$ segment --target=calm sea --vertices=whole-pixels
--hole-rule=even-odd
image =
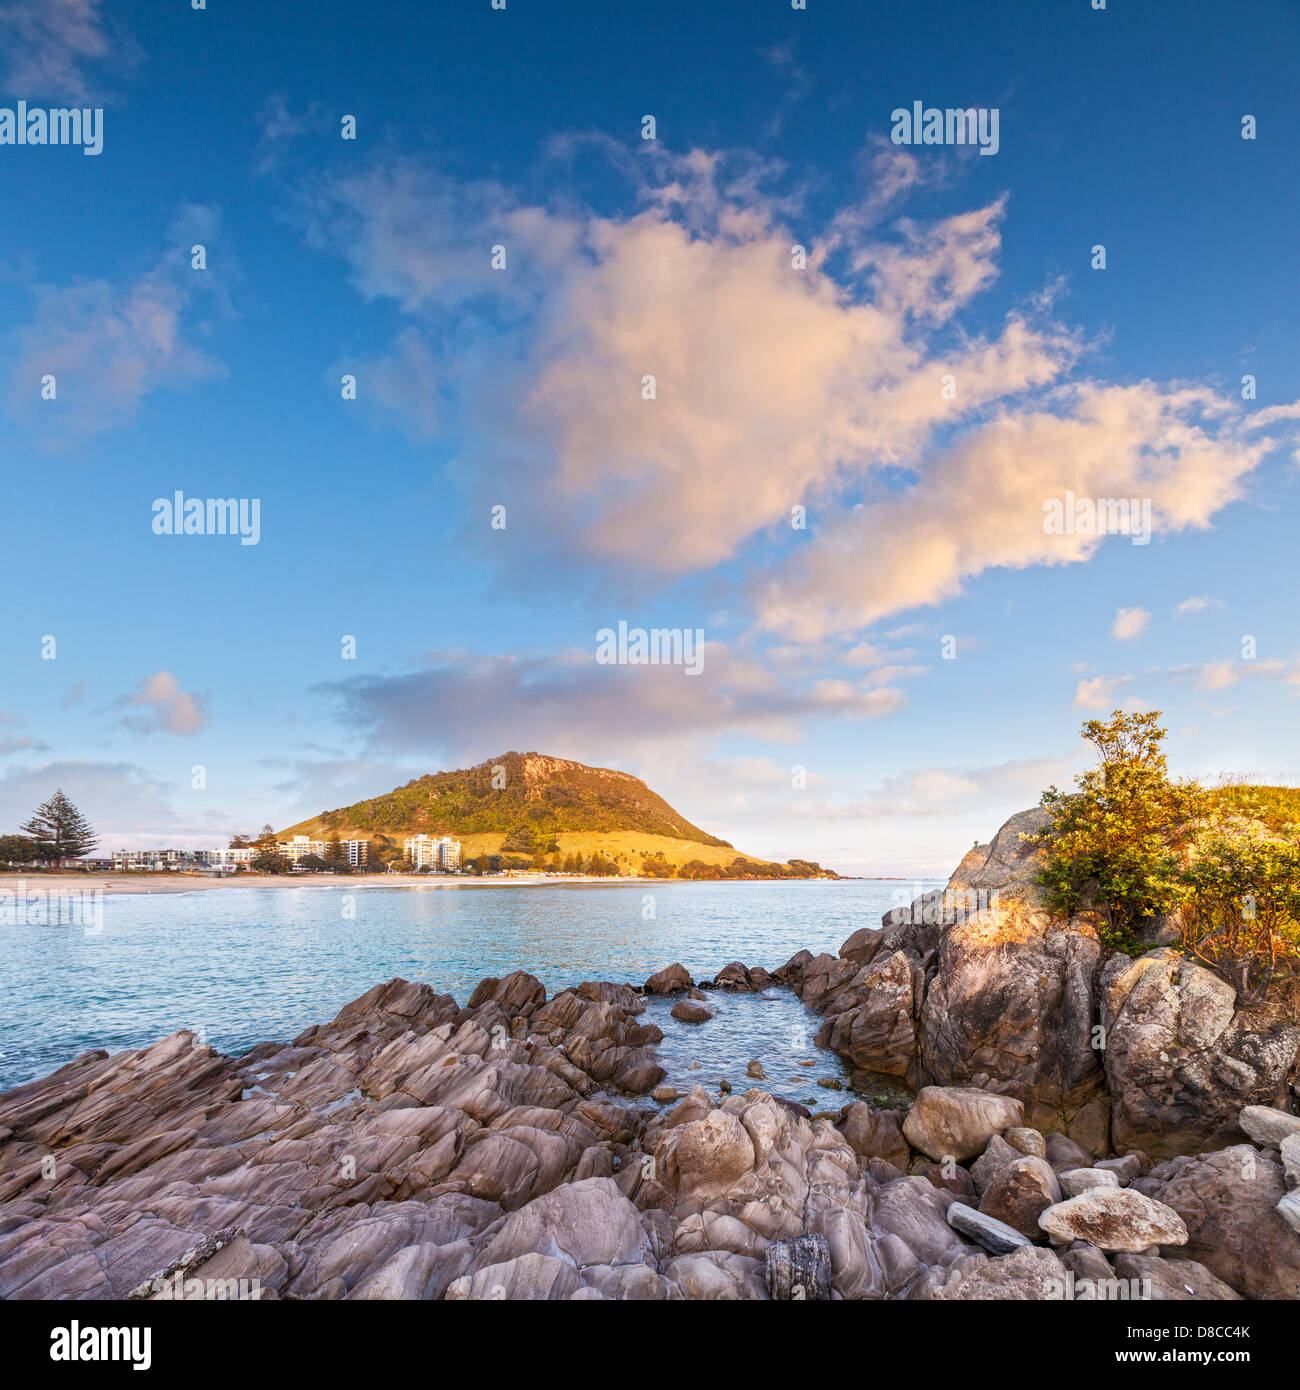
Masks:
[[[773,970],[801,948],[833,953],[858,926],[879,926],[883,912],[933,884],[872,880],[826,881],[484,886],[460,888],[319,887],[216,889],[181,895],[105,896],[99,932],[72,925],[5,925],[0,960],[0,1090],[45,1074],[87,1049],[135,1049],[185,1027],[232,1056],[263,1040],[288,1040],[310,1024],[327,1021],[347,1002],[394,975],[427,983],[464,1003],[478,980],[523,968],[542,980],[549,992],[593,978],[640,984],[653,972],[678,959],[697,978],[708,978],[733,958]],[[836,1059],[811,1045],[820,1020],[784,989],[759,997],[710,994],[717,1018],[697,1026],[669,1019],[670,1001],[652,1003],[649,1016],[666,1031],[660,1057],[676,1085],[727,1078],[741,1091],[750,1058],[765,1066],[769,1089],[802,1101],[831,1099],[815,1079],[845,1076]]]

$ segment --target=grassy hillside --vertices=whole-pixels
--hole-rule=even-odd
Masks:
[[[1300,824],[1300,787],[1255,785],[1244,782],[1229,782],[1211,790],[1210,794],[1219,804],[1257,818],[1275,832],[1287,825]]]
[[[403,838],[413,834],[450,835],[462,842],[462,863],[494,858],[493,867],[522,867],[689,878],[746,877],[812,877],[827,871],[803,860],[780,865],[738,854],[733,846],[688,822],[642,781],[628,774],[537,754],[511,752],[467,770],[426,775],[384,795],[327,812],[286,829],[281,835],[307,834],[315,838],[363,838],[372,841],[372,863],[387,863],[401,856]]]
[[[493,858],[492,867],[532,867],[603,874],[620,873],[682,878],[835,876],[804,860],[782,865],[738,854],[732,845],[691,824],[640,780],[628,774],[538,754],[511,752],[470,769],[426,775],[384,795],[324,813],[286,829],[280,834],[370,839],[373,864],[400,859],[403,838],[414,834],[449,835],[462,842],[462,864]]]
[[[479,835],[501,835],[512,840],[511,849],[523,850],[546,844],[563,832],[636,832],[731,850],[731,846],[688,822],[640,780],[628,774],[537,754],[511,752],[469,769],[427,775],[381,796],[328,812],[289,828],[284,834],[354,834],[361,838],[375,835],[452,834],[464,839]],[[497,786],[492,785],[494,768],[502,769]]]

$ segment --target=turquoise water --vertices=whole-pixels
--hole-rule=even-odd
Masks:
[[[6,948],[0,958],[0,1090],[45,1074],[87,1049],[137,1048],[184,1027],[233,1056],[264,1040],[288,1040],[307,1026],[331,1018],[342,1005],[393,975],[427,983],[463,1003],[478,980],[525,968],[551,991],[592,978],[640,984],[653,972],[678,959],[697,978],[708,978],[733,958],[773,970],[801,948],[833,952],[859,926],[879,926],[882,913],[922,889],[913,883],[874,880],[706,883],[556,884],[452,888],[320,887],[216,889],[185,894],[104,896],[101,930],[88,932],[78,925],[7,925],[0,928]],[[681,1024],[666,1015],[671,1002],[652,1004],[650,1015],[666,1032],[660,1060],[676,1085],[727,1078],[742,1092],[747,1060],[757,1058],[768,1073],[766,1088],[806,1102],[843,1103],[814,1085],[817,1077],[845,1076],[835,1059],[811,1045],[820,1020],[783,989],[759,997],[710,994],[718,1017],[702,1025]]]

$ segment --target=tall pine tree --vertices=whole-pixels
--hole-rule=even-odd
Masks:
[[[43,858],[82,857],[95,847],[97,839],[90,824],[59,788],[48,801],[39,806],[29,821],[20,830],[42,846],[49,846]]]

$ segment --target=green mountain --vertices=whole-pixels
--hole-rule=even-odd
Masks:
[[[529,843],[546,842],[561,832],[603,833],[629,831],[725,849],[733,847],[690,823],[640,780],[626,773],[529,752],[511,752],[464,770],[428,774],[386,794],[331,811],[286,830],[285,834],[353,832],[362,836],[427,833],[466,836],[499,832],[522,849]]]

